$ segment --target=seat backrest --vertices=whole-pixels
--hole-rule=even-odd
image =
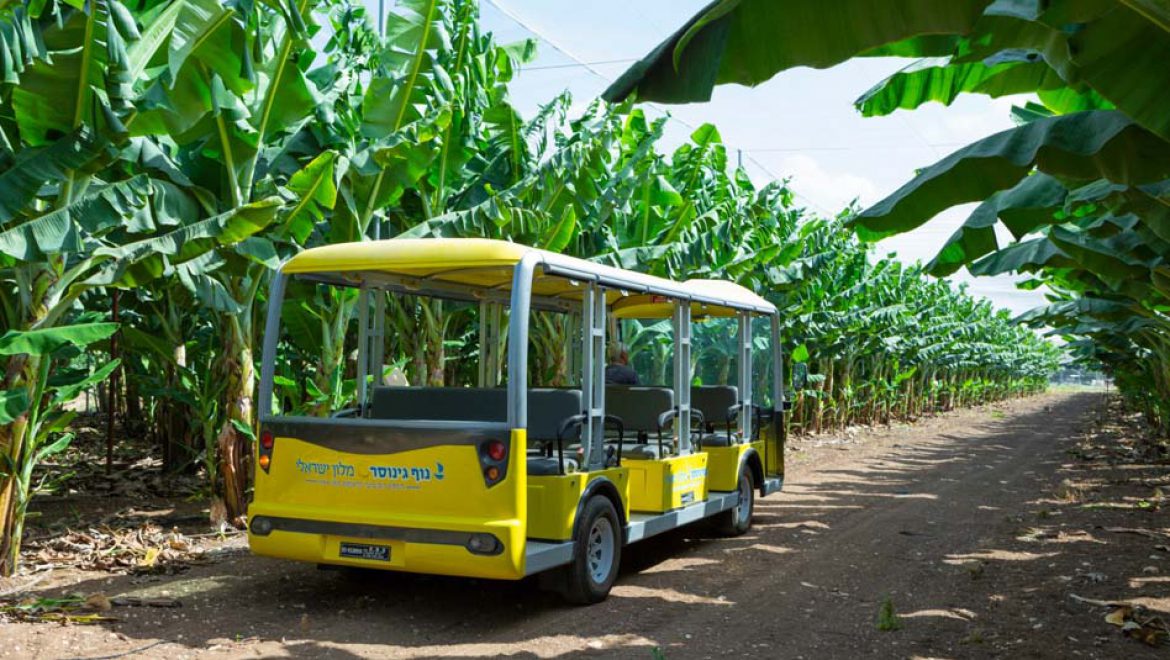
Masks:
[[[507,421],[507,391],[503,388],[379,387],[374,388],[370,418],[393,420],[493,421]],[[582,412],[582,395],[580,389],[539,388],[528,390],[528,439],[533,440],[555,440],[558,428],[565,419]],[[576,439],[579,434],[574,430],[567,439]]]
[[[621,418],[626,433],[642,431],[651,434],[658,430],[658,416],[665,412],[674,408],[674,394],[672,389],[663,387],[606,385],[605,404],[606,414]]]
[[[370,416],[374,419],[407,420],[483,421],[501,422],[507,419],[507,391],[502,388],[382,387],[374,387]]]
[[[528,391],[528,425],[527,436],[529,441],[555,441],[557,431],[564,420],[575,415],[582,413],[582,392],[578,389],[546,388],[535,388]],[[570,429],[563,441],[576,440],[580,437],[580,427]]]
[[[717,427],[723,427],[727,420],[728,409],[739,403],[738,387],[727,385],[716,385],[714,386],[693,386],[691,390],[691,406],[702,413],[705,421]]]

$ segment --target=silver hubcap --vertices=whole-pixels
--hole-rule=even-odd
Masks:
[[[750,518],[751,512],[751,502],[752,494],[750,481],[745,478],[741,478],[739,485],[738,494],[737,513],[736,517],[737,523],[741,526],[747,524]]]
[[[614,557],[615,544],[612,524],[608,518],[600,517],[593,524],[589,532],[587,550],[587,564],[592,581],[597,584],[603,584],[608,578],[610,574]]]

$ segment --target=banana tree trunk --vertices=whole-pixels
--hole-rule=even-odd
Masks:
[[[327,395],[325,399],[310,407],[309,415],[323,418],[344,405],[341,386],[345,377],[345,341],[348,327],[355,308],[354,301],[344,293],[335,293],[328,305],[329,309],[321,325],[323,341],[320,358],[313,379],[317,389]]]
[[[18,568],[25,507],[28,496],[29,480],[20,478],[25,470],[25,463],[32,460],[26,451],[30,429],[30,416],[37,410],[37,375],[46,372],[40,362],[51,358],[25,355],[15,355],[8,358],[0,390],[27,392],[31,404],[28,410],[6,425],[0,426],[0,455],[10,468],[0,473],[0,576],[11,576]],[[58,281],[64,265],[61,259],[54,257],[47,263],[27,268],[18,267],[13,270],[18,283],[23,290],[19,300],[25,311],[20,317],[26,319],[26,328],[30,328],[48,316],[47,295],[49,288]]]
[[[0,450],[6,461],[17,468],[0,477],[0,576],[11,576],[18,566],[23,523],[18,504],[28,494],[19,492],[23,487],[18,478],[20,461],[28,428],[28,416],[26,412],[7,425],[0,427]],[[35,366],[26,356],[15,356],[10,359],[3,389],[8,390],[28,389],[31,380],[28,376],[31,370],[35,373]]]
[[[425,365],[427,377],[426,382],[429,387],[443,387],[445,376],[444,372],[445,358],[445,327],[442,300],[432,300],[422,303],[430,306],[430,313],[423,316],[426,327],[424,333],[426,340]]]
[[[216,439],[222,483],[222,497],[228,523],[242,528],[246,507],[246,492],[250,459],[249,443],[251,439],[240,428],[252,429],[254,421],[254,367],[249,312],[237,316],[228,316],[223,352],[217,364],[217,374],[226,385],[223,397],[224,408],[223,425]]]

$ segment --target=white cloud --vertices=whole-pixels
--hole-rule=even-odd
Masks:
[[[857,198],[862,205],[876,202],[880,195],[879,187],[871,180],[855,173],[827,170],[817,159],[805,154],[793,154],[780,159],[779,172],[792,178],[791,188],[820,206],[833,211],[844,208]]]

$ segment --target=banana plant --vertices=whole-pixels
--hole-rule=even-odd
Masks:
[[[79,350],[108,338],[118,329],[115,323],[85,322],[37,330],[10,330],[0,337],[0,354],[11,362],[18,357],[33,371],[32,381],[25,383],[5,383],[5,389],[0,390],[0,423],[8,433],[8,441],[0,455],[0,528],[3,542],[0,546],[0,573],[10,575],[17,567],[25,517],[30,497],[38,488],[33,482],[33,469],[45,459],[64,450],[74,437],[66,430],[77,413],[64,411],[64,405],[75,399],[79,393],[108,377],[120,365],[116,359],[95,370],[62,371],[53,368],[79,354]]]
[[[1050,324],[1076,348],[1079,359],[1100,360],[1130,398],[1146,408],[1153,423],[1164,427],[1170,411],[1170,393],[1163,388],[1165,330],[1158,317],[1168,308],[1166,256],[1170,255],[1170,98],[1170,16],[1163,4],[1144,0],[1020,2],[978,0],[944,3],[903,0],[893,3],[862,0],[832,6],[800,0],[760,3],[719,0],[706,7],[608,89],[605,97],[680,102],[708,99],[714,85],[733,82],[754,85],[795,66],[827,67],[855,57],[897,56],[916,60],[863,94],[855,103],[864,116],[879,116],[933,102],[949,105],[962,94],[1003,95],[1033,93],[1038,101],[1012,110],[1019,126],[967,146],[926,168],[900,189],[849,222],[865,238],[876,239],[911,230],[958,203],[981,202],[928,267],[935,275],[947,275],[965,266],[975,275],[1022,273],[1027,288],[1048,287],[1057,306],[1029,317],[1034,325]],[[981,387],[1001,387],[1003,379],[968,375],[931,380],[930,389],[958,399],[977,398]],[[1114,301],[1132,311],[1105,319],[1077,302]],[[958,354],[935,352],[934,359],[968,367],[970,360]],[[1014,241],[1001,247],[995,231],[1002,222]],[[896,9],[900,21],[879,20]]]

